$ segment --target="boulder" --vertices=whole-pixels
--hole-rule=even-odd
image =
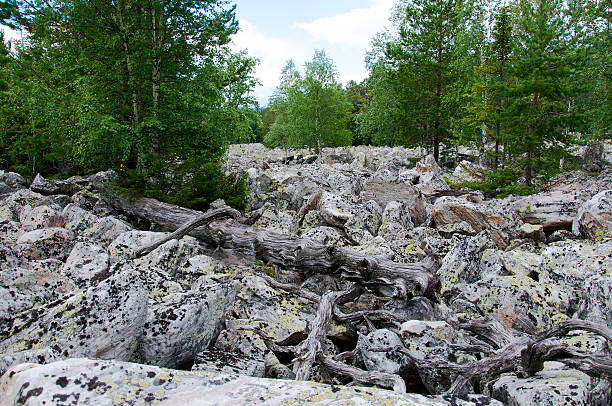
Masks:
[[[265,363],[263,359],[248,356],[244,354],[226,352],[217,350],[202,351],[196,355],[193,367],[191,369],[192,372],[199,371],[204,371],[216,373],[235,374],[245,376],[249,376],[263,378],[265,375]]]
[[[17,173],[11,172],[7,172],[3,170],[0,170],[0,182],[11,188],[19,189],[27,187],[27,182],[24,177]]]
[[[360,195],[361,201],[366,201],[373,200],[381,207],[386,207],[391,201],[404,202],[410,213],[412,222],[416,225],[423,225],[427,220],[428,216],[425,204],[425,199],[416,187],[410,184],[383,181],[375,178],[366,181],[365,189]]]
[[[52,227],[53,228],[38,229],[22,234],[17,240],[16,251],[24,257],[30,260],[40,260],[52,258],[63,261],[67,258],[68,254],[71,250],[71,246],[74,239],[74,234],[70,231],[64,228]]]
[[[414,359],[433,361],[437,359],[445,361],[455,358],[458,364],[466,364],[477,359],[468,353],[459,353],[453,349],[451,345],[460,344],[467,345],[469,342],[463,334],[442,321],[422,321],[410,320],[401,325],[400,330],[402,343]],[[425,387],[431,393],[438,394],[447,391],[457,376],[441,368],[433,368],[417,365],[418,376]]]
[[[240,352],[248,355],[261,356],[267,351],[265,344],[253,331],[254,327],[259,327],[268,336],[278,343],[295,344],[308,335],[309,323],[313,320],[315,310],[312,304],[294,295],[279,291],[270,287],[261,277],[253,275],[244,277],[237,288],[236,300],[231,310],[232,316],[226,320],[226,328],[220,334],[215,344],[215,348],[230,352]]]
[[[578,210],[576,218],[573,220],[572,229],[575,235],[580,235],[591,239],[607,237],[612,237],[612,190],[607,190],[599,193],[583,204]]]
[[[29,262],[26,267],[22,264],[17,265],[13,268],[0,271],[0,320],[2,324],[7,323],[17,314],[30,309],[57,301],[72,293],[76,288],[73,282],[60,272],[62,265],[60,261],[52,259]]]
[[[454,246],[442,260],[442,265],[437,272],[441,282],[441,292],[444,296],[449,297],[454,296],[461,289],[463,285],[474,283],[481,279],[481,269],[480,264],[483,253],[486,249],[493,248],[488,232],[483,232],[477,236],[460,239],[457,238],[453,240]]]
[[[572,224],[580,206],[588,197],[580,190],[566,190],[562,189],[558,190],[551,190],[532,195],[518,198],[514,197],[508,197],[497,202],[492,201],[493,208],[503,213],[510,213],[513,211],[523,222],[535,225],[542,225],[544,232],[549,234],[558,230],[571,229]]]
[[[139,276],[128,263],[118,263],[111,271],[111,277],[83,292],[75,292],[72,296],[58,304],[54,303],[15,315],[0,334],[0,353],[12,353],[32,349],[51,348],[63,357],[87,357],[107,359],[130,360],[142,335],[146,318],[147,301],[146,294]]]
[[[425,172],[420,175],[418,183],[416,184],[416,188],[422,193],[426,196],[433,196],[441,192],[450,191],[451,189],[445,179],[440,175],[435,172]]]
[[[66,221],[60,212],[48,206],[43,205],[41,206],[37,206],[33,208],[28,205],[22,208],[19,214],[19,220],[21,228],[25,231],[30,231],[42,228],[59,227],[63,227]]]
[[[144,363],[173,368],[178,367],[187,362],[192,362],[197,354],[206,349],[215,337],[218,326],[228,309],[233,303],[236,293],[236,285],[225,285],[202,288],[198,291],[172,294],[162,298],[157,302],[149,305],[139,350]]]
[[[592,313],[591,317],[608,323],[612,323],[612,298],[612,276],[608,270],[612,269],[612,259],[609,254],[612,250],[612,241],[593,244],[582,242],[565,241],[552,244],[541,253],[541,264],[538,271],[539,281],[544,287],[559,288],[568,295],[573,305],[573,311],[577,310],[578,304],[583,300],[588,301],[587,313]]]
[[[432,209],[432,219],[437,227],[449,224],[467,222],[476,233],[480,233],[484,230],[489,230],[492,239],[498,247],[503,248],[507,246],[514,235],[518,234],[517,228],[521,223],[510,214],[504,215],[497,211],[491,209],[484,204],[480,204],[474,203],[463,197],[444,196],[436,200]]]
[[[589,393],[591,389],[591,378],[582,372],[565,368],[563,364],[555,362],[546,362],[544,370],[531,377],[520,379],[513,374],[505,374],[492,383],[488,383],[486,393],[507,405],[515,406],[569,405],[584,406],[591,405],[589,398]]]
[[[82,236],[85,238],[97,243],[106,244],[116,239],[122,234],[130,232],[133,228],[125,222],[111,216],[106,216],[108,217],[99,218],[94,221],[93,224],[83,231]]]
[[[45,195],[50,195],[61,194],[71,196],[88,185],[88,181],[84,178],[76,176],[65,180],[48,180],[38,173],[34,180],[30,186],[30,189],[35,192]]]
[[[62,270],[63,274],[67,276],[79,286],[84,287],[88,285],[92,279],[99,278],[106,273],[110,265],[109,256],[105,249],[97,245],[78,242],[71,251]]]
[[[571,303],[569,294],[561,288],[551,285],[541,284],[526,276],[514,276],[496,276],[482,279],[473,284],[463,285],[461,289],[462,293],[456,298],[465,300],[475,306],[480,314],[493,317],[508,326],[532,334],[550,328],[560,321],[565,320],[570,309]],[[453,300],[451,307],[455,304]]]
[[[353,210],[348,203],[339,196],[326,192],[324,192],[320,198],[318,208],[323,218],[326,225],[333,227],[343,227],[347,221],[355,215]]]
[[[3,376],[0,382],[0,391],[4,394],[1,405],[79,404],[98,405],[121,404],[162,404],[172,406],[249,404],[254,405],[309,404],[328,405],[351,404],[357,406],[381,404],[391,404],[399,406],[474,406],[479,405],[502,406],[498,402],[482,396],[472,396],[465,400],[441,397],[430,397],[414,394],[399,395],[390,391],[373,388],[333,386],[309,382],[267,379],[203,372],[189,372],[169,370],[156,367],[115,361],[72,359],[46,365],[22,364],[13,368]]]

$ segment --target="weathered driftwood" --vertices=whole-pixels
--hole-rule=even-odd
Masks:
[[[189,234],[205,241],[235,256],[239,256],[251,260],[258,260],[285,268],[293,268],[315,273],[339,274],[347,280],[356,281],[376,289],[386,296],[396,298],[410,298],[416,296],[426,296],[437,301],[439,289],[439,281],[435,273],[436,265],[433,259],[428,258],[418,263],[408,264],[394,262],[382,257],[362,254],[345,247],[327,246],[302,238],[279,234],[247,226],[239,222],[226,221],[209,223],[191,230]],[[201,216],[200,212],[145,198],[133,200],[117,197],[109,199],[112,206],[131,216],[156,224],[169,231],[173,231]]]
[[[333,307],[336,301],[342,297],[350,294],[352,290],[348,290],[337,292],[327,292],[321,298],[315,319],[310,326],[310,331],[306,339],[297,346],[297,351],[293,369],[297,380],[309,380],[315,360],[318,354],[323,352],[323,348],[325,344],[326,335],[332,316]]]
[[[139,249],[135,252],[134,257],[137,258],[141,257],[151,252],[165,243],[174,239],[180,240],[183,237],[195,229],[208,224],[213,221],[220,220],[226,218],[236,218],[240,217],[240,213],[236,210],[228,207],[224,207],[206,212],[206,213],[185,224],[173,232],[153,243]]]

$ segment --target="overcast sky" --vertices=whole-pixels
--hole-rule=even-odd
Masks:
[[[262,106],[266,105],[269,97],[278,83],[281,69],[288,59],[293,59],[297,66],[301,67],[305,61],[310,60],[316,49],[324,49],[334,62],[339,73],[339,80],[344,84],[350,80],[360,81],[367,76],[364,59],[372,37],[386,26],[395,0],[311,0],[303,2],[282,0],[236,0],[237,12],[241,30],[234,38],[235,46],[239,49],[247,49],[250,55],[260,59],[256,74],[261,83],[254,93]],[[6,36],[15,38],[15,33],[5,32]]]

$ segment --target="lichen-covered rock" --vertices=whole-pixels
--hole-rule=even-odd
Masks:
[[[112,257],[116,257],[120,258],[126,256],[132,256],[137,249],[146,246],[155,242],[167,235],[166,233],[145,231],[129,231],[121,234],[111,242],[108,248],[109,253]]]
[[[391,374],[401,374],[402,370],[407,366],[401,353],[394,353],[388,350],[403,345],[399,336],[395,333],[386,329],[381,329],[372,332],[360,340],[358,344],[366,369],[370,371],[374,371],[385,372]]]
[[[512,374],[504,374],[496,381],[488,385],[488,392],[490,396],[510,406],[586,406],[590,404],[588,395],[591,388],[591,378],[582,372],[565,368],[563,364],[555,362],[546,362],[544,370],[529,378],[521,379]]]
[[[262,216],[254,225],[255,227],[268,230],[274,232],[282,234],[291,234],[293,226],[293,216],[286,212],[278,211],[273,209],[264,211]]]
[[[509,243],[512,236],[518,233],[517,229],[519,225],[519,221],[512,217],[512,213],[507,214],[503,214],[490,209],[486,205],[474,203],[462,197],[445,196],[436,200],[432,209],[432,218],[437,226],[463,222],[467,222],[475,232],[479,233],[485,230],[489,230],[491,237],[498,247],[505,248]]]
[[[498,276],[482,279],[473,284],[466,284],[461,288],[462,294],[458,296],[475,305],[481,314],[494,317],[501,322],[516,329],[532,333],[552,327],[556,323],[565,319],[570,308],[570,297],[564,290],[552,285],[541,284],[526,276],[515,275],[513,276]]]
[[[4,199],[4,203],[16,214],[18,214],[24,206],[28,205],[34,207],[41,205],[45,205],[49,203],[49,199],[42,195],[34,192],[29,189],[21,189],[10,195]]]
[[[186,266],[190,258],[203,254],[205,253],[200,243],[197,239],[189,236],[185,236],[179,240],[171,240],[163,244],[148,254],[133,261],[136,267],[146,273],[148,270],[155,269],[161,271],[172,277],[184,267]]]
[[[96,219],[93,224],[86,229],[83,233],[83,237],[99,243],[106,244],[116,239],[122,234],[130,232],[133,228],[124,222],[111,216]]]
[[[29,350],[17,352],[9,354],[0,354],[0,376],[4,374],[6,371],[14,366],[25,363],[47,364],[58,361],[62,359],[55,351],[49,348],[45,348],[38,350]],[[0,398],[0,403],[2,399]]]
[[[27,187],[27,182],[24,177],[17,173],[13,172],[7,172],[3,170],[0,170],[0,181],[6,185],[11,188],[22,188]]]
[[[225,285],[202,288],[198,291],[174,294],[163,297],[158,303],[150,303],[139,351],[143,362],[166,367],[177,367],[186,362],[193,360],[196,354],[206,349],[214,338],[218,325],[229,308],[233,303],[236,293],[236,285]]]
[[[307,335],[309,324],[314,317],[315,310],[312,304],[294,295],[279,291],[270,287],[260,276],[247,276],[242,279],[237,289],[236,301],[231,309],[232,317],[226,320],[226,328],[220,334],[215,344],[215,348],[230,352],[242,352],[248,355],[261,355],[266,351],[266,347],[262,340],[253,331],[254,327],[259,327],[268,336],[279,343],[296,343]]]
[[[434,172],[427,172],[420,175],[418,184],[416,184],[416,188],[422,193],[427,196],[431,196],[436,194],[440,192],[449,191],[450,187],[443,177],[438,174]]]
[[[492,247],[491,241],[487,232],[483,232],[477,236],[454,240],[454,247],[446,255],[442,261],[442,265],[437,272],[441,282],[441,294],[448,296],[453,295],[460,290],[463,284],[477,282],[481,277],[480,260],[485,250]]]
[[[557,286],[571,298],[575,311],[581,299],[587,300],[588,308],[608,322],[612,322],[612,310],[610,312],[612,276],[610,272],[612,268],[612,258],[610,254],[612,250],[612,241],[592,244],[581,242],[566,241],[552,244],[543,251],[541,255],[542,260],[539,272],[539,281],[545,286]]]
[[[65,220],[60,212],[46,205],[38,206],[33,208],[26,204],[21,210],[19,214],[19,220],[21,228],[25,231],[31,231],[37,229],[53,227],[63,227],[65,223]]]
[[[333,227],[343,227],[347,221],[355,215],[354,211],[346,201],[345,201],[339,196],[326,192],[324,192],[321,197],[318,208],[326,224]]]
[[[70,196],[89,184],[86,179],[78,176],[75,176],[65,180],[48,180],[38,173],[34,180],[30,186],[30,189],[35,192],[45,195],[61,194]]]
[[[88,228],[92,226],[95,221],[98,220],[98,217],[89,212],[84,209],[73,203],[68,205],[63,209],[62,214],[65,220],[65,228],[74,232],[79,235]]]
[[[468,363],[476,360],[473,355],[456,351],[450,347],[454,344],[468,344],[468,341],[461,332],[454,329],[446,322],[434,321],[420,321],[412,320],[401,324],[401,340],[411,356],[417,359],[431,361],[436,359],[451,360],[459,364]],[[441,368],[433,368],[417,365],[417,372],[423,384],[430,393],[442,393],[449,389],[456,376]]]
[[[27,267],[19,266],[12,269],[0,270],[0,324],[5,325],[16,315],[26,310],[48,304],[61,299],[76,290],[75,284],[61,272],[62,263],[57,260],[49,259],[41,261],[30,262]]]
[[[421,225],[427,221],[428,215],[425,205],[425,200],[418,189],[412,183],[408,184],[389,181],[385,181],[375,178],[373,178],[366,182],[365,189],[360,196],[362,201],[374,200],[380,207],[386,207],[391,201],[404,202],[410,213],[412,222],[416,225]]]
[[[52,258],[61,260],[65,260],[71,250],[71,246],[74,239],[74,234],[65,228],[53,227],[51,228],[39,229],[28,232],[19,236],[16,242],[17,244],[16,249],[21,255],[30,260],[40,260]]]
[[[93,279],[107,271],[110,264],[109,259],[109,255],[105,249],[97,245],[78,242],[71,251],[63,267],[63,273],[75,282],[79,287],[84,287]]]
[[[573,221],[572,227],[574,234],[583,236],[592,239],[606,237],[612,237],[612,190],[607,190],[599,193],[583,204],[579,209],[576,217]]]
[[[21,364],[5,374],[0,382],[0,391],[4,394],[0,406],[18,405],[71,404],[75,402],[94,406],[114,404],[131,405],[145,405],[162,404],[170,406],[221,405],[288,405],[292,404],[313,405],[330,405],[350,404],[356,406],[381,405],[414,406],[474,406],[479,405],[502,406],[498,402],[482,396],[473,396],[466,401],[450,397],[429,397],[413,394],[400,395],[390,391],[373,388],[333,386],[308,382],[266,379],[204,372],[187,372],[164,369],[157,367],[113,361],[73,359],[47,365]]]
[[[139,276],[128,263],[118,263],[111,271],[111,277],[83,292],[77,292],[72,296],[58,304],[54,303],[14,315],[4,330],[0,331],[0,353],[10,353],[33,349],[51,348],[64,357],[91,357],[107,359],[130,360],[142,334],[146,318],[147,302],[146,293]]]

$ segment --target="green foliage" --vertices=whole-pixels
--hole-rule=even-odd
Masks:
[[[503,168],[505,169],[492,170],[482,173],[483,180],[478,182],[472,181],[463,182],[457,186],[466,187],[475,190],[479,190],[491,197],[505,197],[511,194],[522,195],[528,195],[538,192],[537,188],[531,185],[523,184],[517,184],[516,179],[521,175],[521,170],[514,168]]]
[[[7,64],[0,58],[0,78],[5,78],[9,89],[1,95],[0,120],[0,156],[4,166],[32,177],[39,171],[47,176],[59,173],[89,173],[110,168],[123,168],[123,185],[133,187],[152,196],[201,208],[218,197],[223,197],[237,207],[244,205],[245,190],[240,180],[224,177],[219,164],[228,143],[250,141],[260,125],[255,101],[249,94],[256,84],[252,74],[256,61],[229,48],[231,37],[238,29],[234,9],[224,0],[121,0],[114,2],[61,0],[53,1],[35,0],[18,6],[8,16],[30,33],[27,46],[18,49]]]
[[[315,51],[313,59],[305,64],[303,75],[299,73],[291,60],[282,71],[281,84],[277,90],[272,102],[272,108],[278,116],[264,140],[267,146],[298,147],[308,147],[315,148],[318,154],[324,146],[339,146],[351,144],[351,133],[348,128],[350,117],[350,105],[341,86],[336,80],[337,74],[332,61],[325,55],[324,51]]]

